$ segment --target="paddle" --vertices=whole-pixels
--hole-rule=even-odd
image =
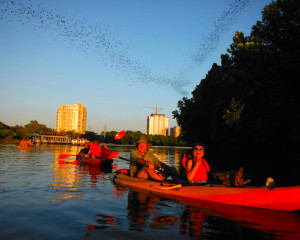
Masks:
[[[123,130],[119,132],[119,134],[118,132],[114,138],[115,139],[119,139],[123,138],[126,134],[127,133]]]
[[[119,153],[117,151],[107,150],[106,149],[105,155],[104,153],[103,159],[108,159],[119,158]],[[80,160],[69,161],[59,160],[58,163],[63,164],[67,163],[68,164],[79,164],[80,162]],[[65,154],[60,154],[63,155],[76,156],[77,155]],[[66,156],[62,156],[64,157]]]
[[[77,155],[67,154],[60,154],[59,157],[59,159],[64,159],[72,156],[76,156]]]
[[[160,161],[159,161],[161,168],[164,172],[166,176],[165,177],[166,179],[169,175],[170,176],[172,177],[174,181],[179,182],[181,182],[179,174],[175,167],[168,166],[168,165]],[[119,159],[124,160],[128,162],[133,165],[146,166],[146,165],[138,163],[129,159],[119,156]]]

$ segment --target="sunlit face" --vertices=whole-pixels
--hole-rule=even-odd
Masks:
[[[139,143],[138,148],[138,149],[141,153],[145,153],[148,147],[148,144],[146,143]]]
[[[204,156],[204,150],[205,150],[203,146],[199,145],[196,145],[194,148],[193,153],[193,157],[195,158],[200,157],[200,158]]]

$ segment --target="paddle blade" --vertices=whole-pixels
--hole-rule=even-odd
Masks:
[[[123,138],[126,134],[127,133],[123,130],[121,131],[117,134],[116,135],[114,138],[115,139],[119,139]]]
[[[60,154],[59,157],[59,159],[62,159],[67,158],[73,155],[69,154]]]

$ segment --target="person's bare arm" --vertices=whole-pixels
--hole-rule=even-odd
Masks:
[[[201,161],[197,161],[195,165],[194,166],[193,168],[193,164],[192,160],[190,160],[187,162],[186,171],[186,175],[189,182],[193,183],[193,180],[192,180],[194,177],[201,163]]]

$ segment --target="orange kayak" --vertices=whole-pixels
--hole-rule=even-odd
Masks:
[[[114,182],[120,185],[134,188],[150,192],[167,197],[180,200],[186,200],[207,203],[236,206],[283,211],[291,212],[300,210],[300,186],[290,187],[278,187],[271,190],[264,187],[229,187],[217,185],[205,186],[186,186],[167,184],[161,184],[163,183],[148,180],[144,180],[130,177],[121,173],[115,175]]]

